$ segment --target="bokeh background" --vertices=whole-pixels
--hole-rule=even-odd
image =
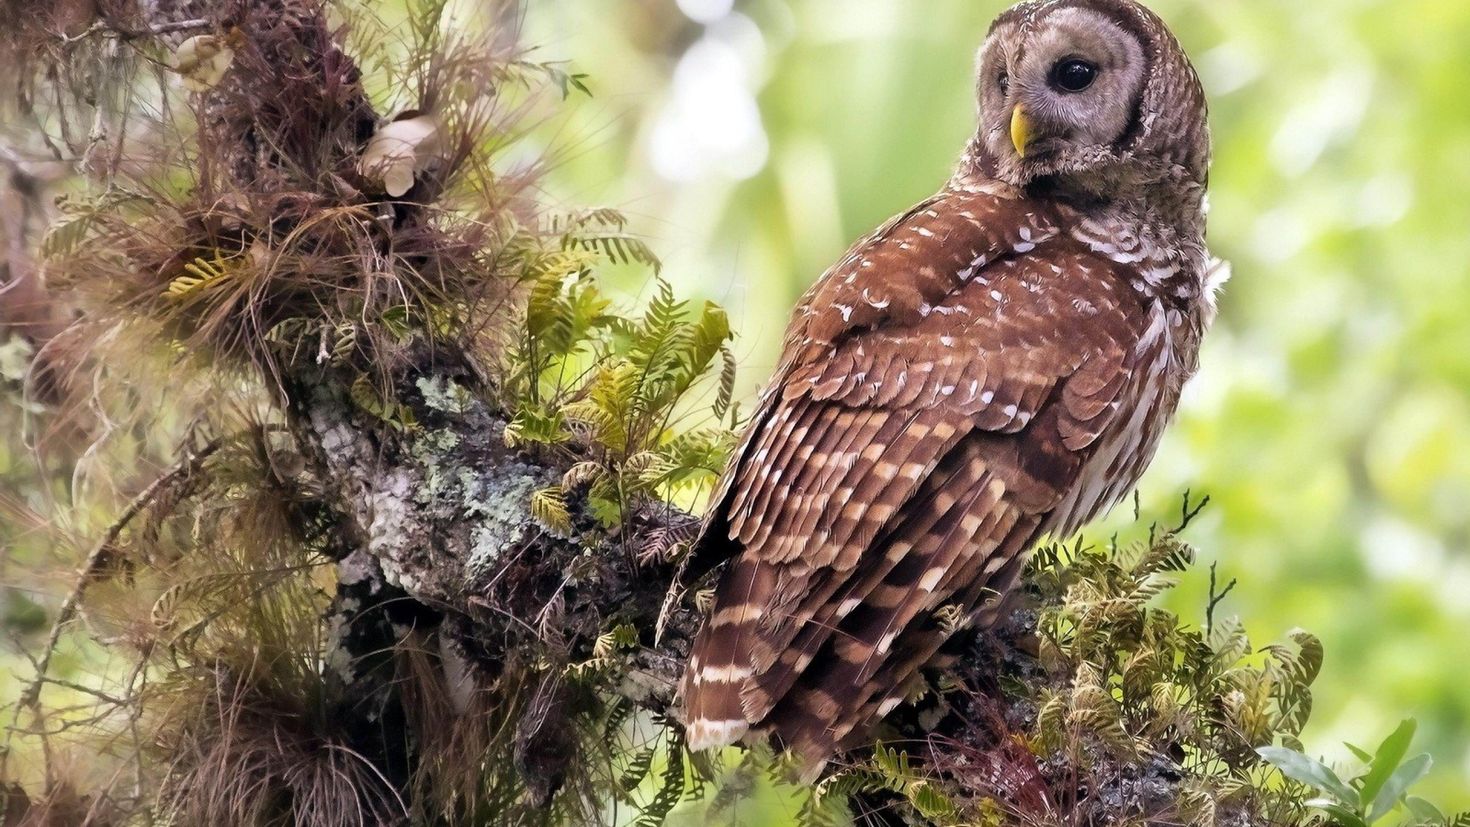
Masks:
[[[1242,582],[1221,611],[1240,615],[1260,646],[1301,625],[1322,637],[1328,653],[1306,742],[1310,750],[1343,760],[1345,739],[1371,747],[1405,716],[1420,719],[1418,746],[1435,753],[1437,768],[1423,792],[1447,808],[1470,809],[1470,320],[1470,3],[1460,0],[1157,0],[1154,4],[1193,55],[1211,97],[1215,149],[1210,242],[1235,267],[1218,322],[1175,429],[1141,488],[1144,513],[1169,517],[1186,488],[1211,495],[1214,504],[1189,535],[1222,576]],[[545,144],[557,160],[548,187],[567,204],[620,206],[666,260],[665,274],[684,295],[725,302],[741,330],[742,390],[749,397],[772,368],[786,315],[801,291],[859,235],[940,186],[973,126],[971,63],[989,22],[1006,4],[988,0],[537,0],[530,5],[525,34],[545,58],[570,57],[594,90],[545,127]],[[1201,566],[1169,600],[1185,618],[1203,619],[1209,576]],[[631,301],[651,287],[642,275],[619,285]],[[1093,536],[1128,530],[1132,515],[1119,513]]]

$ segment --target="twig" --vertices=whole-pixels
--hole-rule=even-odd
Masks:
[[[42,682],[94,697],[117,708],[128,706],[128,700],[82,684],[58,678],[45,677]]]
[[[213,25],[212,21],[201,18],[187,20],[162,22],[144,29],[132,30],[114,28],[105,20],[98,20],[78,34],[69,36],[62,33],[59,38],[63,46],[68,46],[96,35],[102,34],[124,40],[128,40],[206,28]]]
[[[1181,511],[1181,520],[1171,533],[1176,535],[1184,532],[1198,516],[1211,503],[1211,497],[1207,495],[1200,500],[1197,504],[1191,505],[1192,492],[1187,490],[1183,496],[1183,501]]]
[[[135,36],[158,35],[211,27],[212,21],[202,18],[197,18],[180,21],[168,21],[153,25],[148,30],[139,32],[121,32],[125,36]]]
[[[47,673],[64,628],[74,619],[87,586],[94,580],[125,527],[153,501],[164,488],[182,478],[198,473],[209,458],[221,448],[223,442],[217,441],[203,447],[193,456],[157,479],[132,500],[119,516],[108,528],[89,554],[70,593],[66,597],[51,628],[46,645],[35,665],[36,675],[21,694],[12,717],[11,734],[16,730],[23,708],[39,713],[39,699],[42,688],[48,680]]]
[[[1238,579],[1232,579],[1223,591],[1217,591],[1217,576],[1218,562],[1213,562],[1210,569],[1209,600],[1206,619],[1206,634],[1207,638],[1213,634],[1214,615],[1217,608],[1236,587],[1238,583]]]

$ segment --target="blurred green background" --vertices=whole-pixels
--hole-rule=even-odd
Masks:
[[[1348,757],[1342,740],[1375,745],[1402,717],[1415,716],[1438,765],[1424,792],[1448,808],[1470,809],[1470,330],[1470,2],[1455,0],[1160,0],[1154,3],[1193,55],[1210,93],[1216,152],[1212,191],[1211,246],[1234,264],[1234,278],[1177,425],[1141,488],[1145,514],[1169,515],[1189,487],[1215,499],[1190,536],[1225,578],[1241,579],[1223,611],[1239,614],[1260,646],[1301,625],[1321,636],[1329,652],[1306,745],[1337,760]],[[741,330],[742,389],[749,396],[771,369],[787,314],[798,295],[853,239],[940,186],[974,124],[971,64],[991,18],[1007,4],[988,0],[543,0],[530,4],[525,33],[544,59],[566,57],[590,77],[593,99],[574,98],[568,115],[548,125],[545,141],[557,162],[548,187],[566,205],[620,206],[666,258],[666,274],[684,295],[725,302]],[[1202,566],[1171,599],[1184,618],[1202,619],[1209,579]],[[632,298],[650,287],[641,276],[620,286]],[[1132,521],[1122,507],[1097,538]]]

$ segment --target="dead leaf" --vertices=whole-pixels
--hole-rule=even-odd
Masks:
[[[216,86],[221,80],[234,60],[235,52],[225,37],[208,34],[191,37],[181,43],[174,53],[174,69],[180,73],[186,88],[194,92],[204,92]]]
[[[388,195],[395,198],[404,196],[413,186],[417,175],[431,162],[439,158],[441,148],[438,121],[430,115],[418,115],[393,121],[381,127],[369,142],[360,160],[359,173],[368,179],[381,182]]]

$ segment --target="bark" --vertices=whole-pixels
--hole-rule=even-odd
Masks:
[[[528,505],[532,493],[556,483],[567,468],[552,457],[527,456],[504,446],[505,421],[474,388],[477,382],[470,372],[445,367],[442,353],[432,362],[404,369],[398,391],[420,426],[404,432],[366,415],[349,401],[350,385],[344,376],[319,371],[288,385],[287,407],[294,431],[318,478],[324,481],[324,498],[351,550],[339,565],[343,582],[359,590],[362,582],[373,584],[354,600],[392,601],[400,593],[412,601],[422,623],[435,624],[487,674],[530,653],[562,662],[588,657],[596,637],[619,621],[653,631],[674,579],[675,566],[661,554],[671,535],[687,532],[693,518],[668,506],[650,505],[633,516],[622,535],[588,546],[584,539],[600,536],[590,516],[578,513],[573,524],[578,540],[552,532],[532,519]],[[689,607],[674,606],[659,646],[645,651],[619,691],[653,711],[666,712],[697,618]]]

